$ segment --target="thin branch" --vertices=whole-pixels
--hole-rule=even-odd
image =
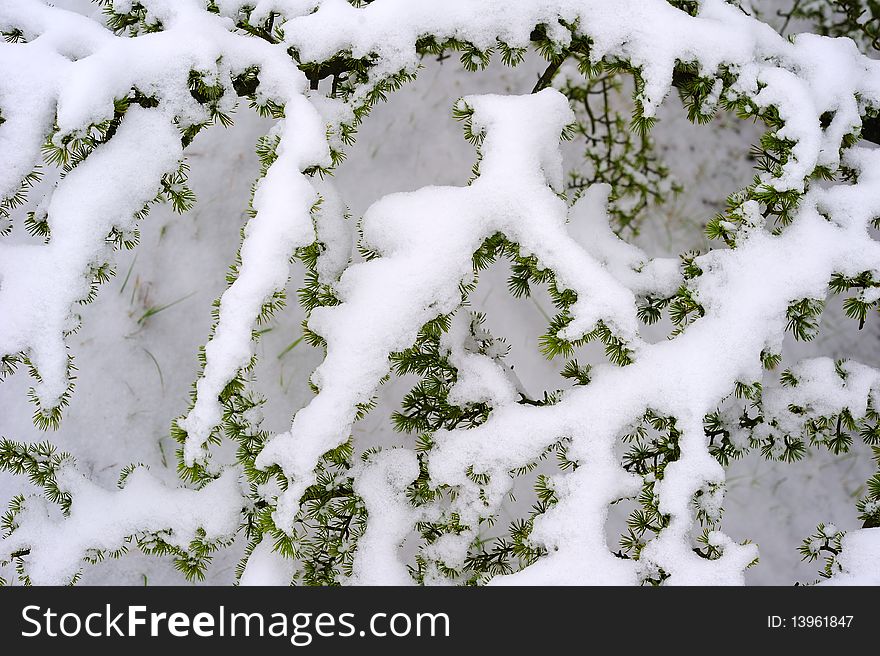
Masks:
[[[552,81],[562,64],[569,57],[569,52],[564,50],[561,54],[551,60],[548,66],[538,80],[533,88],[531,93],[536,93],[550,86]]]

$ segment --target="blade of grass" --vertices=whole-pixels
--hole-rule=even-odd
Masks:
[[[138,254],[136,253],[132,261],[119,292],[120,296],[124,292],[131,275],[134,267],[137,260]]]
[[[288,353],[296,347],[299,343],[303,341],[304,337],[305,336],[301,336],[293,342],[284,349],[277,357],[277,359],[281,359]]]
[[[157,360],[154,356],[147,348],[141,347],[143,351],[147,354],[154,364],[158,374],[162,391],[164,392],[165,389],[164,384],[164,379],[161,368]]]
[[[162,463],[165,468],[169,467],[168,466],[167,460],[163,444],[161,437],[158,442],[159,450],[160,450]]]
[[[529,298],[533,304],[544,318],[547,322],[551,322],[553,320],[551,318],[541,306],[534,298],[533,296],[529,296]]]
[[[147,309],[137,322],[141,327],[147,320],[163,311],[172,307],[193,296],[197,292],[193,292],[172,302],[161,306],[155,306]]]

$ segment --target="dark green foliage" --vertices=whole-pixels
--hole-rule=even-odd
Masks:
[[[63,514],[68,515],[74,500],[68,490],[59,485],[57,477],[62,468],[76,469],[75,460],[67,453],[59,453],[54,446],[47,442],[36,444],[19,443],[3,438],[0,442],[0,470],[27,476],[34,485],[43,489],[43,494],[48,501],[58,506]],[[128,551],[127,544],[135,543],[143,553],[162,556],[172,556],[175,566],[190,580],[203,580],[205,570],[210,563],[212,552],[229,543],[208,540],[203,529],[199,528],[186,550],[171,544],[165,540],[171,533],[167,531],[147,532],[143,531],[127,537],[121,547],[111,551],[91,549],[84,555],[83,563],[95,564],[106,557],[119,558]],[[19,527],[15,519],[26,507],[29,500],[21,495],[13,498],[0,523],[3,538],[10,535]],[[25,550],[12,554],[21,581],[27,585],[30,581],[23,566],[30,550]],[[138,466],[131,465],[122,470],[118,487],[123,488],[128,477]]]
[[[37,444],[29,444],[14,442],[3,437],[0,441],[0,470],[7,471],[13,474],[26,475],[32,484],[43,489],[45,497],[51,502],[59,505],[65,513],[69,510],[71,503],[71,498],[68,492],[60,488],[56,480],[56,474],[61,467],[72,464],[72,459],[69,453],[58,453],[55,447],[47,441]]]
[[[698,0],[668,0],[669,4],[693,16],[695,16],[699,10],[699,4]]]
[[[787,324],[786,329],[792,333],[798,341],[810,341],[815,338],[818,333],[818,320],[824,308],[824,301],[820,299],[803,299],[790,305],[787,311]]]
[[[870,435],[866,437],[865,432],[861,433],[865,441],[873,445],[872,449],[874,459],[878,467],[878,473],[872,476],[867,482],[867,494],[858,500],[857,507],[859,518],[865,528],[873,528],[880,527],[880,448],[876,446],[879,442],[876,422],[870,429]]]
[[[798,549],[802,556],[803,560],[810,562],[817,560],[820,556],[824,556],[824,565],[820,575],[824,578],[829,578],[834,574],[840,571],[841,567],[837,561],[837,557],[841,550],[841,543],[844,533],[832,525],[819,524],[815,533],[804,540]]]
[[[0,199],[0,236],[6,236],[12,231],[13,225],[11,219],[11,211],[26,204],[29,190],[42,180],[42,172],[41,168],[38,164],[33,171],[29,173],[24,177],[18,190],[10,196]],[[30,234],[44,236],[48,234],[48,227],[39,229],[31,228],[26,219],[26,228]],[[29,217],[35,225],[37,222],[31,218],[32,212]]]
[[[815,31],[820,34],[835,37],[851,37],[866,53],[880,49],[880,5],[874,0],[793,0],[790,4],[792,8],[779,14],[786,18],[786,25],[793,18],[809,21]]]
[[[106,25],[118,35],[126,34],[132,37],[146,33],[161,31],[163,27],[160,21],[149,16],[147,10],[138,2],[133,2],[129,10],[124,13],[115,11],[113,7],[113,0],[92,0],[101,7],[105,17]]]
[[[614,228],[619,232],[637,234],[647,209],[660,205],[682,189],[671,178],[669,172],[656,153],[653,141],[650,136],[650,122],[644,119],[636,120],[637,131],[632,129],[630,117],[619,108],[625,107],[624,78],[633,71],[610,64],[591,64],[588,55],[579,53],[570,55],[587,77],[582,80],[566,76],[557,88],[569,98],[577,117],[571,133],[584,144],[583,163],[571,172],[567,187],[575,199],[592,184],[605,183],[611,186],[608,211]]]
[[[463,408],[449,403],[447,397],[457,378],[457,370],[449,362],[446,354],[442,352],[439,336],[423,328],[414,346],[404,351],[392,355],[391,360],[394,373],[399,376],[414,374],[420,376],[421,380],[403,399],[401,410],[394,413],[392,419],[396,430],[411,433],[426,433],[441,429],[453,429],[459,427],[470,427],[484,423],[491,409],[482,403]],[[478,323],[482,323],[482,318],[474,318]]]
[[[76,370],[72,356],[68,355],[67,372],[68,386],[51,407],[45,407],[33,387],[28,390],[28,397],[36,407],[32,417],[34,425],[42,431],[57,430],[60,425],[64,408],[69,404],[74,388],[76,378],[74,374]],[[42,381],[40,374],[27,357],[22,357],[21,361],[27,366],[30,376],[38,382]]]

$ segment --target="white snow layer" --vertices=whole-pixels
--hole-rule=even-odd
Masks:
[[[264,538],[255,547],[248,558],[246,567],[239,580],[239,584],[243,586],[276,586],[289,585],[294,573],[294,561],[286,558],[274,550],[271,539]]]
[[[459,486],[456,510],[471,527],[496,510],[510,485],[509,470],[526,464],[563,436],[580,467],[554,480],[559,503],[535,521],[534,540],[548,548],[549,556],[498,583],[635,583],[637,563],[614,558],[605,543],[607,505],[637,492],[640,480],[624,472],[613,451],[618,434],[649,408],[679,419],[681,455],[655,486],[671,523],[644,549],[641,563],[662,567],[675,584],[739,583],[757,550],[715,533],[721,559],[706,561],[691,551],[692,496],[707,483],[723,483],[723,469],[708,453],[701,421],[740,380],[755,380],[764,345],[781,342],[787,305],[798,298],[824,298],[830,274],[880,270],[880,249],[867,235],[868,222],[880,213],[880,152],[859,147],[846,151],[847,165],[860,173],[857,184],[809,191],[792,225],[777,236],[758,226],[741,235],[737,248],[702,255],[695,294],[707,313],[674,340],[649,345],[639,337],[635,295],[668,294],[681,282],[672,260],[651,260],[612,235],[603,209],[608,188],[593,188],[571,209],[557,195],[563,175],[558,139],[573,116],[564,96],[551,89],[526,97],[474,96],[463,100],[473,111],[473,129],[484,132],[479,177],[468,187],[432,187],[384,197],[363,218],[364,242],[382,257],[346,267],[350,251],[335,245],[321,264],[321,279],[334,285],[342,304],[313,311],[309,327],[327,341],[327,356],[312,378],[320,392],[259,455],[258,466],[280,465],[290,482],[273,516],[280,527],[289,530],[321,454],[347,441],[359,405],[368,401],[388,368],[388,354],[410,346],[422,324],[460,308],[459,283],[471,276],[471,255],[484,239],[500,231],[555,272],[560,286],[578,292],[572,321],[562,336],[575,340],[602,321],[634,349],[634,365],[598,367],[590,385],[571,391],[557,405],[539,408],[516,404],[515,386],[493,360],[467,353],[453,334],[447,346],[462,376],[452,398],[458,402],[488,401],[495,407],[488,421],[477,428],[439,433],[428,463],[433,483]],[[258,1],[254,15],[280,12],[283,43],[273,44],[234,32],[232,17],[248,2],[220,0],[221,15],[208,14],[199,0],[141,0],[151,19],[162,21],[162,32],[120,38],[88,20],[33,0],[6,0],[0,8],[0,26],[22,28],[28,43],[0,45],[0,113],[0,198],[11,195],[38,160],[40,147],[56,121],[55,144],[113,116],[114,102],[134,88],[158,100],[158,108],[129,108],[116,134],[59,182],[47,206],[51,235],[45,245],[0,243],[0,354],[25,353],[39,373],[36,393],[45,409],[57,404],[68,387],[68,355],[63,336],[77,325],[72,308],[90,292],[89,270],[110,260],[107,233],[134,229],[133,215],[154,197],[162,176],[175,169],[183,156],[178,129],[208,119],[188,90],[191,70],[230,88],[233,76],[253,66],[260,70],[258,98],[285,107],[275,130],[279,155],[259,184],[242,246],[240,275],[223,295],[195,405],[181,424],[188,432],[185,463],[208,460],[205,443],[223,415],[216,395],[252,357],[251,329],[264,303],[287,283],[290,254],[316,238],[311,210],[320,196],[332,221],[319,221],[317,237],[341,245],[348,237],[341,203],[302,172],[329,163],[327,104],[309,96],[306,79],[286,53],[293,47],[303,62],[325,60],[340,52],[378,57],[370,79],[417,67],[416,40],[424,35],[465,40],[487,50],[498,41],[525,48],[535,25],[543,24],[561,45],[571,38],[561,19],[592,41],[591,57],[623,57],[639,70],[645,84],[640,99],[648,117],[667,94],[676,62],[695,62],[705,76],[728,70],[737,77],[735,89],[762,107],[775,106],[785,124],[777,136],[796,142],[782,175],[763,182],[779,190],[800,190],[816,165],[837,166],[842,138],[861,124],[860,113],[880,105],[880,63],[860,56],[851,41],[803,35],[791,42],[722,0],[704,0],[695,19],[659,0],[548,0],[512,3],[500,0],[379,0],[359,9],[342,0]],[[230,468],[200,492],[164,490],[138,470],[122,492],[106,493],[78,479],[64,481],[76,494],[71,516],[60,522],[30,513],[3,546],[4,553],[28,545],[34,582],[59,582],[73,573],[86,548],[114,548],[133,531],[166,529],[183,541],[200,525],[213,537],[231,533],[240,507]],[[356,558],[353,582],[402,582],[407,575],[394,554],[414,519],[400,491],[418,472],[411,452],[382,453],[359,471],[355,485],[372,519]],[[848,389],[815,395],[829,410],[848,406],[875,382],[876,375],[853,367]],[[289,575],[260,544],[245,579],[262,582]],[[444,542],[444,560],[462,561],[469,536]],[[464,474],[469,467],[491,477],[482,492]],[[803,365],[805,381],[821,378],[828,364]],[[856,563],[864,552],[855,536],[847,543]],[[780,418],[787,392],[778,392]]]
[[[172,489],[164,485],[143,468],[137,468],[128,476],[123,489],[108,491],[92,483],[72,467],[64,467],[57,474],[58,486],[73,498],[69,516],[54,517],[48,502],[38,497],[29,498],[24,511],[15,519],[19,526],[9,537],[0,542],[0,558],[5,560],[17,551],[28,550],[28,574],[34,585],[65,585],[82,568],[84,558],[93,556],[96,551],[111,552],[125,547],[128,537],[144,538],[146,533],[156,533],[168,544],[185,550],[197,536],[206,541],[233,538],[238,528],[242,498],[239,482],[240,470],[230,467],[217,479],[200,490]]]
[[[850,532],[842,538],[841,551],[837,558],[837,562],[841,569],[821,584],[827,586],[866,585],[875,586],[880,585],[880,536],[880,528],[869,528]]]

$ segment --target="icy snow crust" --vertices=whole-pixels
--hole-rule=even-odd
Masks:
[[[704,76],[728,71],[737,78],[733,90],[762,107],[775,106],[786,126],[776,135],[796,143],[781,176],[763,181],[775,190],[801,190],[816,166],[840,166],[841,142],[868,109],[880,107],[880,63],[861,57],[850,40],[801,35],[792,43],[722,0],[705,0],[696,19],[659,0],[428,1],[380,0],[356,9],[343,0],[260,0],[251,17],[280,13],[283,41],[275,45],[232,31],[243,2],[218,0],[220,15],[208,13],[198,0],[140,0],[164,30],[131,38],[115,36],[89,19],[30,0],[6,0],[0,7],[0,27],[22,29],[26,44],[0,44],[0,152],[0,197],[9,197],[38,162],[41,145],[56,123],[55,142],[113,117],[114,101],[135,88],[158,101],[158,107],[128,109],[115,136],[59,181],[46,208],[51,235],[44,245],[0,243],[0,354],[25,353],[39,375],[34,392],[44,409],[59,403],[69,387],[66,336],[78,323],[72,308],[90,292],[89,270],[112,259],[106,235],[134,229],[133,215],[154,198],[164,175],[175,171],[183,157],[179,129],[209,119],[188,90],[190,70],[232,88],[232,77],[254,66],[260,70],[257,100],[285,107],[271,134],[278,139],[277,156],[256,188],[253,217],[245,228],[238,276],[222,296],[194,406],[179,425],[186,431],[185,464],[208,463],[220,478],[201,490],[167,490],[137,471],[120,492],[103,492],[66,471],[59,482],[74,496],[70,516],[60,519],[29,510],[0,550],[0,557],[29,547],[28,568],[35,583],[65,583],[89,548],[113,549],[137,531],[169,530],[184,545],[199,526],[216,538],[234,535],[242,505],[238,470],[213,461],[208,441],[223,417],[218,395],[253,356],[252,329],[264,303],[287,284],[291,254],[318,238],[328,246],[318,267],[322,280],[333,286],[342,304],[315,309],[308,327],[327,341],[327,356],[312,378],[320,393],[295,415],[290,430],[271,439],[257,459],[258,467],[280,466],[290,485],[273,503],[276,526],[289,531],[321,455],[346,441],[357,413],[389,370],[388,356],[411,345],[422,325],[461,306],[459,284],[472,276],[471,255],[488,236],[500,231],[555,272],[560,285],[578,293],[564,337],[576,339],[602,323],[628,344],[636,361],[627,367],[598,366],[589,385],[571,391],[555,406],[518,405],[516,384],[495,360],[467,351],[456,326],[445,340],[461,377],[452,397],[458,403],[489,402],[495,409],[478,428],[435,433],[436,448],[428,454],[431,483],[458,487],[455,507],[468,531],[434,545],[435,556],[451,567],[462,564],[479,521],[497,510],[512,482],[506,472],[529,463],[560,438],[570,438],[569,456],[581,466],[553,480],[559,502],[536,520],[532,539],[550,554],[517,574],[494,578],[493,583],[637,583],[646,563],[668,572],[670,584],[738,584],[758,551],[715,532],[710,538],[723,554],[711,562],[692,552],[693,495],[708,483],[723,483],[724,470],[708,452],[702,421],[740,381],[761,379],[760,352],[782,341],[788,304],[800,298],[824,298],[830,275],[880,271],[880,247],[868,236],[868,223],[880,213],[880,152],[859,146],[844,151],[844,164],[860,173],[856,184],[807,191],[792,225],[776,236],[760,225],[743,228],[734,250],[714,250],[696,261],[703,272],[693,288],[706,313],[674,340],[649,345],[640,338],[635,296],[672,293],[682,282],[675,261],[651,259],[612,234],[603,208],[609,189],[595,186],[570,209],[557,194],[563,178],[558,138],[573,116],[564,96],[551,89],[523,97],[473,96],[461,101],[472,113],[473,131],[483,133],[479,176],[467,187],[433,187],[384,197],[363,216],[363,242],[382,257],[348,266],[351,237],[337,193],[305,171],[330,164],[329,135],[351,114],[314,92],[286,51],[293,47],[303,62],[324,61],[341,52],[378,58],[370,81],[419,66],[414,43],[425,35],[463,40],[487,50],[500,40],[513,47],[528,47],[532,30],[540,24],[562,45],[572,37],[561,21],[592,40],[592,56],[626,59],[640,70],[645,83],[639,99],[649,117],[669,91],[676,62],[696,62]],[[636,494],[642,480],[624,471],[613,451],[617,436],[648,409],[677,418],[682,452],[655,487],[670,523],[643,551],[639,563],[614,557],[606,545],[604,524],[609,503]],[[409,579],[398,548],[418,518],[402,492],[419,473],[414,452],[393,449],[376,455],[355,472],[355,487],[371,517],[355,558],[354,583],[402,583]],[[800,365],[804,386],[767,393],[768,413],[795,429],[789,394],[807,395],[828,411],[847,408],[857,416],[878,384],[876,372],[852,363],[845,386],[822,359]],[[291,572],[263,543],[253,551],[242,582],[285,582]],[[848,574],[863,563],[868,538],[852,537],[846,544]],[[489,483],[478,487],[465,472],[489,474]],[[230,92],[220,102],[230,108],[236,101]]]

